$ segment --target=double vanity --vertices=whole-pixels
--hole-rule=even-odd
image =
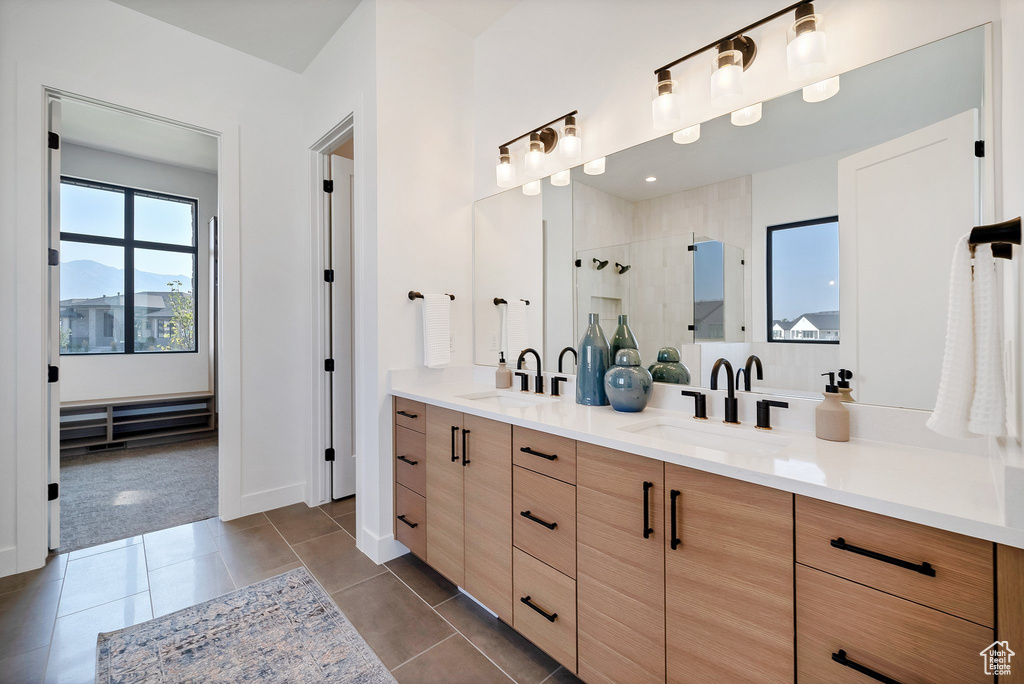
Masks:
[[[978,457],[860,440],[843,443],[824,442],[807,433],[694,420],[685,413],[654,408],[637,415],[578,405],[573,400],[457,382],[394,387],[395,536],[411,551],[586,682],[758,681],[763,682],[989,682],[981,652],[1023,619],[1019,604],[997,603],[996,582],[1002,581],[1001,594],[1020,590],[1022,572],[1009,570],[1024,554],[1024,531],[1001,525],[981,503],[993,495],[991,474],[978,474]]]

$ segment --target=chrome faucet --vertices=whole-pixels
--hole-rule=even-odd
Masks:
[[[574,365],[578,365],[578,356],[576,350],[570,346],[566,346],[560,353],[558,359],[558,372],[561,373],[563,372],[563,361],[564,357],[567,352],[571,352],[574,360]]]
[[[746,361],[745,367],[737,370],[735,382],[736,390],[740,389],[740,379],[742,374],[744,382],[744,391],[751,392],[751,375],[752,367],[756,367],[757,379],[763,380],[763,372],[762,363],[758,356],[751,354]]]
[[[537,371],[535,379],[535,393],[540,394],[544,394],[544,380],[542,372],[541,358],[538,352],[532,348],[527,348],[522,351],[519,356],[517,362],[517,370],[522,370],[524,360],[526,355],[531,353],[535,356],[537,363]]]
[[[725,417],[724,422],[731,424],[740,424],[737,418],[738,410],[738,403],[735,397],[733,368],[730,362],[724,358],[719,358],[714,364],[711,373],[710,389],[714,390],[718,390],[718,379],[720,368],[724,365],[726,372],[726,383],[728,394],[725,400]]]

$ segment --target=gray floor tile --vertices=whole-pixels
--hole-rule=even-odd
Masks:
[[[145,550],[148,569],[152,570],[209,554],[216,551],[217,547],[212,533],[204,520],[166,529],[144,535]]]
[[[459,593],[458,588],[421,560],[412,554],[408,553],[384,564],[425,601],[431,606],[435,606]]]
[[[22,654],[47,646],[49,642],[61,592],[61,581],[59,580],[33,585],[25,589],[0,595],[0,660]]]
[[[143,539],[142,534],[128,538],[114,541],[85,548],[74,551],[68,554],[68,560],[75,560],[89,556],[142,543]]]
[[[393,674],[400,684],[435,684],[440,681],[449,684],[507,684],[512,681],[497,667],[460,635],[457,634],[416,657],[394,670]]]
[[[355,496],[351,496],[337,501],[332,501],[320,506],[320,509],[333,518],[337,518],[343,515],[351,514],[355,514]]]
[[[545,681],[544,684],[582,684],[582,680],[562,666]]]
[[[46,664],[49,647],[43,647],[23,654],[0,660],[0,684],[17,684],[38,683],[42,681]]]
[[[266,515],[289,544],[294,544],[337,531],[340,527],[333,519],[317,507],[310,508],[303,503],[299,503],[268,511]]]
[[[57,617],[63,616],[148,590],[147,569],[143,545],[137,544],[74,560],[69,560]]]
[[[42,568],[0,578],[0,594],[21,590],[37,585],[62,579],[64,575],[68,558],[66,554],[52,554],[47,557],[44,567]]]
[[[285,571],[280,568],[293,569],[300,561],[273,525],[268,524],[239,531],[229,531],[215,539],[224,562],[236,585],[240,588]]]
[[[385,566],[376,564],[356,548],[354,539],[341,529],[336,532],[294,545],[292,548],[320,584],[330,594],[387,571]]]
[[[270,521],[262,512],[226,521],[223,520],[219,517],[210,518],[205,521],[214,537],[218,537],[229,531],[238,531],[266,524]]]
[[[216,552],[150,571],[149,580],[154,616],[162,616],[192,606],[233,591],[235,587],[219,553]]]
[[[357,536],[357,531],[356,516],[355,512],[350,514],[346,514],[335,518],[335,521],[349,534],[355,539]]]

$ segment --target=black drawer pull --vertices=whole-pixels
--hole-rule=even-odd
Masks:
[[[418,461],[409,459],[405,456],[404,455],[400,455],[396,458],[401,461],[405,462],[410,465],[414,466],[418,464]]]
[[[403,410],[398,410],[396,414],[410,419],[415,419],[419,416],[416,414],[412,414],[407,412]]]
[[[838,652],[831,655],[832,660],[846,667],[848,667],[877,681],[887,684],[901,684],[899,681],[871,669],[861,664],[847,658],[845,650],[840,649]]]
[[[520,451],[524,453],[540,457],[550,461],[553,461],[557,459],[557,455],[551,455],[536,451],[529,447],[521,447]]]
[[[844,538],[840,537],[829,541],[830,545],[835,548],[853,553],[891,564],[932,577],[936,577],[936,570],[927,562],[923,562],[919,564],[897,558],[852,545],[846,543]]]
[[[399,516],[398,514],[397,519],[401,521],[410,527],[414,528],[418,526],[418,523],[414,523],[407,520],[404,514]]]
[[[643,536],[646,540],[654,531],[650,525],[649,496],[650,489],[655,485],[651,482],[645,481],[643,484],[643,507],[644,525]]]
[[[525,604],[541,615],[550,622],[555,622],[558,613],[547,613],[539,607],[531,602],[531,596],[526,596],[521,598],[521,602]]]
[[[674,550],[680,545],[682,541],[677,534],[677,516],[676,503],[681,494],[681,490],[671,490],[670,495],[671,521],[671,549]]]
[[[541,525],[549,529],[549,530],[553,530],[557,527],[557,523],[550,523],[543,520],[535,516],[533,516],[529,510],[521,511],[520,515]]]
[[[468,458],[467,436],[471,431],[467,429],[462,429],[462,464],[465,468],[470,462]]]
[[[458,462],[458,457],[456,451],[456,436],[460,428],[457,426],[451,426],[451,462]]]

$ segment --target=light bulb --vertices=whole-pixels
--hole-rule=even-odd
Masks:
[[[543,174],[545,163],[545,156],[544,145],[540,138],[540,134],[535,132],[530,134],[527,152],[525,156],[525,165],[526,173],[531,176],[539,176]]]
[[[558,144],[560,160],[571,167],[579,164],[582,158],[582,142],[580,132],[574,116],[566,117],[562,136]]]
[[[790,80],[800,81],[821,76],[827,69],[827,45],[826,36],[822,29],[820,15],[814,14],[813,4],[807,3],[798,7],[795,12],[796,19],[788,31],[787,63]]]
[[[524,195],[531,196],[539,195],[541,191],[541,185],[540,180],[534,180],[524,184],[522,187],[522,191]]]
[[[700,124],[698,123],[673,133],[673,142],[680,144],[689,144],[697,141],[700,137]]]
[[[742,82],[743,66],[742,52],[734,48],[733,40],[727,40],[718,45],[719,52],[714,59],[711,80],[711,88],[712,104],[721,107],[728,107],[734,105],[742,98],[743,92]]]
[[[570,182],[570,170],[566,169],[555,173],[550,176],[550,181],[553,186],[567,186]]]
[[[658,82],[654,89],[652,104],[652,111],[653,125],[656,130],[671,130],[678,127],[682,122],[682,115],[679,95],[675,92],[677,84],[672,80],[670,71],[666,69],[658,72],[657,76]]]
[[[808,85],[803,88],[803,100],[810,103],[815,103],[827,100],[839,92],[840,86],[840,79],[838,75],[818,82]]]
[[[742,108],[731,113],[730,118],[733,125],[740,126],[747,126],[760,121],[762,114],[762,103],[758,103]]]
[[[605,157],[600,157],[584,164],[584,173],[588,175],[602,175],[605,171]]]
[[[507,147],[499,147],[499,161],[496,167],[496,171],[497,185],[502,188],[512,188],[516,183],[516,171]]]

